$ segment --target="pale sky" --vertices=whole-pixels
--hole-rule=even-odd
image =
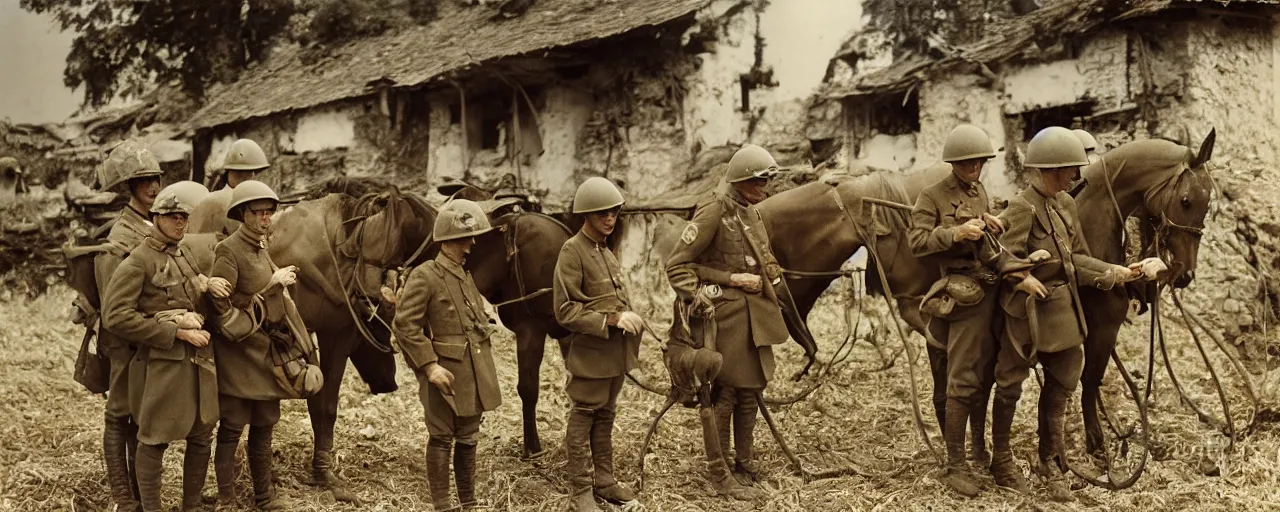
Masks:
[[[786,0],[772,2],[761,19],[761,30],[766,42],[763,61],[773,67],[779,86],[775,92],[780,100],[800,98],[812,94],[821,82],[830,59],[853,31],[861,26],[862,11],[861,0]]]
[[[20,123],[38,123],[62,121],[77,109],[81,96],[63,85],[62,75],[73,34],[59,32],[51,19],[24,11],[19,6],[19,0],[0,0],[0,118]]]

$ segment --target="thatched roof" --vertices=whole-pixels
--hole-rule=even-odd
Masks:
[[[612,37],[646,26],[658,25],[680,18],[700,8],[710,0],[646,0],[640,1],[542,0],[514,19],[494,20],[494,10],[477,7],[442,10],[440,19],[393,34],[363,39],[333,50],[318,62],[305,63],[300,49],[287,47],[271,57],[268,62],[246,72],[239,81],[211,94],[205,106],[190,120],[189,127],[197,130],[298,109],[303,109],[375,93],[377,86],[412,87],[497,59]]]
[[[1007,20],[991,28],[988,36],[975,43],[949,49],[935,48],[942,56],[909,55],[899,59],[888,67],[847,80],[828,82],[821,93],[824,97],[835,98],[881,94],[907,90],[941,72],[967,65],[987,66],[1038,59],[1041,49],[1037,42],[1065,37],[1082,37],[1099,29],[1106,24],[1150,16],[1172,8],[1253,5],[1280,5],[1280,0],[1060,0],[1023,16]],[[842,57],[856,47],[855,40],[845,44],[837,58]]]

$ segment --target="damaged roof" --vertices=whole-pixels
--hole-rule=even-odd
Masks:
[[[377,92],[376,86],[413,87],[447,74],[501,58],[616,36],[642,27],[662,24],[687,15],[705,5],[710,0],[546,0],[536,3],[519,17],[497,21],[492,9],[474,7],[443,10],[439,19],[392,34],[358,40],[333,50],[316,62],[305,63],[297,46],[280,50],[267,62],[245,72],[238,81],[211,94],[205,106],[188,122],[191,129],[207,128],[291,110],[308,108]]]
[[[968,64],[987,65],[1004,63],[1034,56],[1040,50],[1036,42],[1047,34],[1080,36],[1095,30],[1108,23],[1146,17],[1175,7],[1224,6],[1243,4],[1280,5],[1280,0],[1060,0],[1023,16],[1006,20],[991,28],[981,41],[953,48],[934,48],[945,55],[940,57],[911,54],[897,60],[886,68],[856,76],[848,80],[828,82],[821,93],[823,97],[835,98],[881,94],[906,90],[924,81],[931,75]],[[852,51],[857,41],[849,40],[834,58],[840,58]]]

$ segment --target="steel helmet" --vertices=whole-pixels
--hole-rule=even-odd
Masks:
[[[0,170],[15,169],[20,168],[19,162],[16,158],[9,156],[0,157]]]
[[[150,210],[151,214],[164,214],[179,213],[192,214],[199,202],[210,193],[202,184],[192,181],[181,181],[169,185],[159,192]]]
[[[578,188],[574,199],[572,212],[576,214],[595,212],[612,209],[623,204],[625,200],[617,187],[612,181],[602,177],[591,177],[584,181]]]
[[[1086,152],[1096,150],[1098,144],[1095,138],[1087,131],[1080,129],[1071,130],[1082,143]]]
[[[269,199],[278,203],[279,199],[275,192],[266,184],[256,180],[246,180],[235,187],[232,191],[232,199],[227,212],[227,218],[237,221],[241,221],[241,217],[238,212],[240,206],[246,205],[250,202],[257,200],[265,200]]]
[[[989,136],[982,128],[969,124],[961,124],[952,130],[945,139],[942,160],[949,163],[974,159],[994,158],[996,155]]]
[[[126,140],[112,149],[99,171],[98,181],[103,190],[111,190],[133,179],[161,176],[162,172],[159,163],[152,153],[143,144],[130,140]]]
[[[493,230],[487,217],[479,205],[472,201],[464,199],[454,199],[445,204],[438,213],[435,222],[433,232],[433,238],[438,241],[445,241],[476,236]]]
[[[776,175],[778,171],[778,166],[773,156],[763,147],[752,144],[745,144],[731,158],[725,180],[730,183],[735,183],[757,178],[767,179]]]
[[[1029,143],[1024,166],[1045,169],[1088,165],[1089,161],[1083,145],[1078,137],[1071,130],[1061,127],[1053,126],[1044,129],[1037,133]]]
[[[223,161],[223,169],[227,170],[250,171],[259,171],[265,169],[270,165],[261,147],[254,141],[247,139],[237,139],[228,149]]]
[[[208,189],[202,184],[193,181],[185,180],[171,184],[160,191],[152,205],[149,213],[156,214],[183,213],[193,214],[196,207],[209,193]]]

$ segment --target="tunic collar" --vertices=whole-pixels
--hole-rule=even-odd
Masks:
[[[244,243],[256,250],[263,250],[268,248],[266,238],[251,232],[246,226],[242,224],[236,231],[234,235]]]
[[[465,279],[466,275],[466,271],[462,266],[462,265],[452,259],[442,251],[438,253],[435,259],[439,265],[460,279]]]
[[[958,177],[953,171],[948,178],[952,187],[965,193],[971,196],[978,196],[978,187],[980,186],[980,182],[970,183],[966,182]]]

